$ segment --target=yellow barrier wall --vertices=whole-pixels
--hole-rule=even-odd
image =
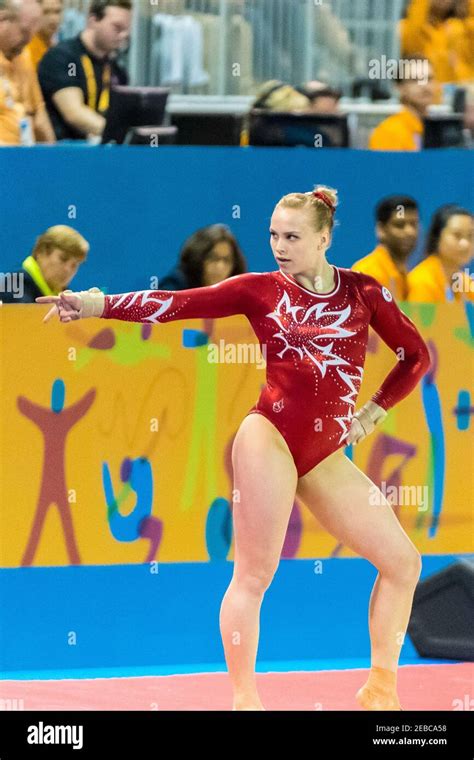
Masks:
[[[256,338],[244,317],[169,323],[153,327],[116,321],[87,320],[67,325],[41,322],[45,307],[6,304],[0,309],[2,502],[0,516],[0,566],[141,563],[147,561],[196,561],[233,556],[229,528],[229,505],[232,499],[230,451],[239,423],[257,399],[266,374],[252,362],[232,363],[237,344],[256,344]],[[473,383],[472,340],[466,310],[459,304],[402,305],[416,323],[436,358],[426,401],[421,384],[389,414],[382,427],[353,450],[353,461],[379,483],[428,487],[428,502],[394,505],[402,525],[423,554],[472,552],[472,387]],[[301,503],[295,503],[283,556],[304,557],[354,556],[325,532]],[[397,357],[372,333],[358,407],[378,388]],[[207,345],[183,348],[183,330],[210,333],[209,342],[226,347],[228,362],[210,363]],[[104,491],[108,470],[113,499]],[[142,496],[137,507],[133,484]],[[440,405],[439,420],[436,413],[436,398]]]

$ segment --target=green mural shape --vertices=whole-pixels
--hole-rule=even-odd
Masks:
[[[153,358],[165,359],[170,358],[171,354],[169,347],[163,344],[155,344],[143,339],[141,336],[142,324],[134,324],[132,330],[128,331],[115,330],[115,345],[111,348],[103,351],[93,348],[86,347],[79,350],[77,356],[74,366],[77,371],[81,370],[86,366],[101,352],[111,359],[113,363],[123,366],[135,366],[148,359]]]
[[[194,494],[198,480],[199,468],[204,466],[206,500],[209,505],[218,496],[215,460],[216,423],[217,417],[217,364],[208,362],[208,355],[207,344],[193,349],[196,359],[195,399],[191,438],[187,461],[184,484],[181,501],[181,509],[186,512],[192,506]]]
[[[474,338],[471,334],[469,328],[464,327],[460,327],[454,329],[453,333],[455,337],[466,345],[470,348],[474,348]]]

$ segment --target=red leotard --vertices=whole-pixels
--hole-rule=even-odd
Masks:
[[[370,325],[400,358],[371,400],[387,410],[409,394],[430,366],[429,352],[415,325],[397,306],[390,292],[371,276],[334,266],[335,284],[333,290],[325,294],[317,294],[303,287],[290,275],[278,271],[237,275],[212,286],[176,291],[152,290],[105,296],[103,318],[152,323],[194,318],[214,318],[242,314],[247,317],[258,339],[267,363],[266,382],[258,401],[249,412],[262,414],[275,426],[284,438],[292,454],[300,477],[345,443],[361,383]]]

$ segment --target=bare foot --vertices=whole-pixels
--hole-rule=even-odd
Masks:
[[[264,711],[265,709],[260,701],[253,700],[247,699],[247,700],[244,699],[240,700],[236,700],[233,705],[233,711],[252,710],[260,711]]]
[[[396,693],[376,691],[371,689],[364,685],[356,694],[356,699],[359,704],[364,710],[379,711],[398,711],[402,710]]]

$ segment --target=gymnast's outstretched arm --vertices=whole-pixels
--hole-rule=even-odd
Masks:
[[[54,304],[44,318],[44,322],[48,321],[57,313],[62,323],[88,317],[95,317],[128,321],[154,323],[193,318],[210,318],[225,317],[237,314],[251,315],[258,302],[260,274],[256,273],[246,273],[231,277],[215,285],[178,291],[154,290],[145,290],[113,295],[104,295],[98,288],[77,292],[67,290],[56,296],[43,296],[36,298],[36,302]]]

